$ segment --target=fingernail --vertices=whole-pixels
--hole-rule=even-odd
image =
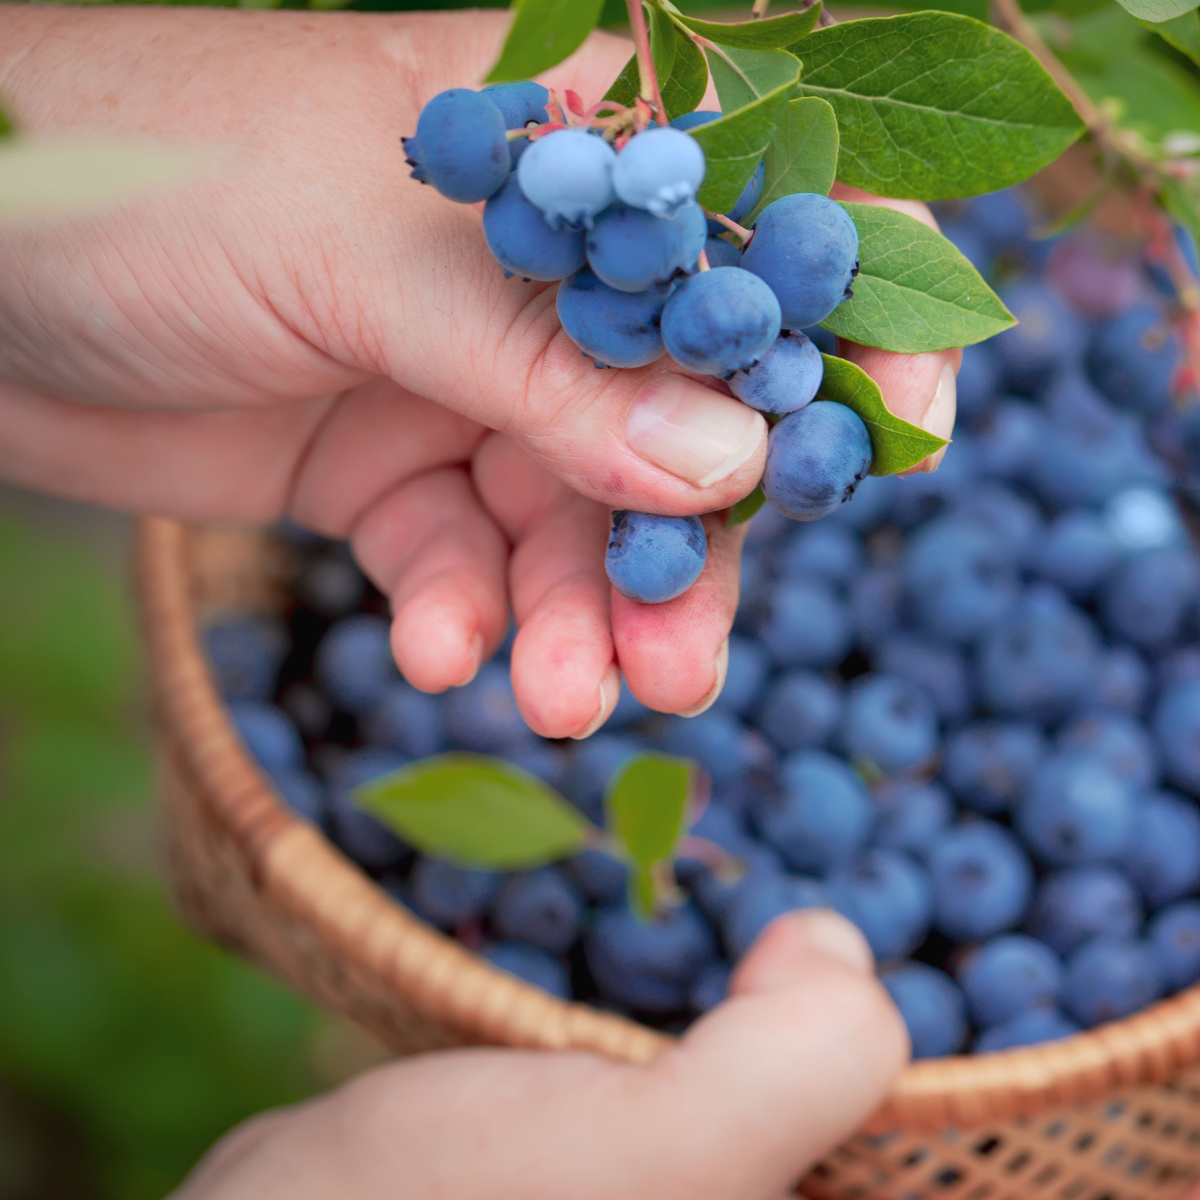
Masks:
[[[570,736],[577,741],[591,736],[605,723],[615,707],[620,695],[621,679],[620,671],[615,664],[610,664],[602,677],[599,688],[599,705],[595,716],[583,730]]]
[[[698,704],[689,709],[681,711],[678,715],[684,717],[692,717],[697,716],[708,710],[718,699],[723,689],[727,673],[729,653],[729,642],[727,637],[719,650],[714,661],[714,682],[712,688]]]
[[[767,426],[761,414],[738,401],[679,375],[664,374],[647,384],[636,397],[626,420],[626,440],[631,449],[645,460],[699,487],[710,487],[731,475],[757,453],[766,438]]]
[[[829,909],[813,909],[792,914],[791,918],[802,928],[805,939],[813,948],[826,955],[861,973],[868,974],[874,971],[874,958],[865,937],[856,926],[836,912]]]
[[[950,363],[946,363],[943,367],[935,393],[921,421],[921,427],[928,432],[948,440],[953,433],[956,417],[956,376],[954,368]],[[945,455],[946,446],[930,457],[924,471],[929,472],[936,470]]]
[[[473,635],[468,644],[468,650],[471,660],[471,664],[467,673],[460,681],[452,686],[462,687],[471,683],[476,676],[481,665],[484,646],[483,636],[478,632]]]

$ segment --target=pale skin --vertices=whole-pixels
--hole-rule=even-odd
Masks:
[[[142,134],[216,148],[215,164],[193,181],[68,220],[34,220],[0,229],[0,477],[121,510],[256,522],[288,516],[327,535],[350,538],[360,563],[393,602],[393,651],[408,679],[433,693],[466,683],[503,637],[511,610],[519,628],[512,659],[515,694],[531,727],[549,737],[586,737],[610,714],[622,683],[659,712],[697,713],[719,693],[736,599],[740,534],[707,517],[711,555],[699,582],[676,602],[641,607],[611,593],[602,565],[610,508],[713,514],[750,492],[763,470],[766,424],[716,385],[661,364],[635,371],[596,371],[557,327],[553,286],[506,281],[484,246],[477,208],[454,205],[408,179],[398,146],[426,99],[448,86],[475,86],[504,36],[502,14],[384,16],[147,8],[90,10],[0,5],[0,96],[25,131],[46,137],[65,130]],[[903,1026],[874,979],[863,939],[841,919],[823,912],[778,921],[738,970],[732,999],[648,1068],[578,1056],[468,1050],[385,1068],[297,1109],[260,1118],[223,1141],[179,1193],[181,1200],[431,1197],[773,1200],[876,1108],[907,1055]],[[893,412],[949,437],[958,351],[907,357],[847,345],[843,349],[877,379]],[[599,34],[544,81],[598,99],[629,54],[621,39]]]

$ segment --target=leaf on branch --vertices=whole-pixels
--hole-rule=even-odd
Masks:
[[[746,225],[752,225],[761,211],[780,197],[799,192],[829,193],[835,180],[839,142],[836,116],[829,102],[814,96],[790,100],[785,107],[764,158],[765,172],[763,190],[755,209],[746,220]]]
[[[1159,23],[1141,21],[1144,28],[1157,35],[1196,64],[1200,66],[1200,15],[1195,10],[1181,16]]]
[[[541,865],[569,855],[583,847],[593,829],[575,809],[541,780],[499,759],[459,753],[437,756],[401,769],[356,789],[357,803],[421,851],[469,866],[508,870]]]
[[[877,384],[858,366],[846,360],[823,354],[824,377],[816,399],[840,403],[852,409],[866,423],[872,442],[873,454],[872,475],[889,475],[910,469],[948,442],[894,415],[887,409]]]
[[[826,329],[848,340],[901,353],[912,354],[974,344],[1015,325],[1015,319],[971,264],[949,240],[916,219],[887,207],[844,203],[858,229],[860,270],[853,284],[853,298],[840,304],[822,324]]]
[[[819,18],[821,6],[818,2],[806,11],[779,15],[761,20],[733,23],[714,22],[679,13],[678,19],[695,33],[719,45],[755,50],[768,50],[788,47],[813,30]]]
[[[1200,5],[1200,0],[1117,0],[1123,8],[1137,18],[1150,22],[1159,23],[1171,20],[1195,9]]]
[[[728,114],[743,107],[785,85],[794,85],[800,71],[800,62],[792,53],[780,50],[759,51],[713,45],[706,49],[710,69],[723,112]]]
[[[757,98],[717,120],[689,131],[704,150],[706,161],[705,177],[697,198],[704,207],[717,212],[725,212],[735,205],[773,139],[777,124],[793,91],[800,64],[792,57],[793,70],[789,79]]]
[[[761,509],[765,502],[765,493],[759,484],[750,494],[732,506],[727,512],[725,522],[726,528],[732,528],[750,519]]]
[[[627,107],[632,106],[637,97],[639,88],[639,71],[636,54],[629,59],[605,94],[604,99]]]
[[[486,77],[488,83],[519,81],[530,78],[564,60],[580,46],[598,22],[603,6],[603,0],[513,0],[514,18],[499,58]]]
[[[668,119],[694,110],[702,100],[708,84],[708,66],[703,53],[693,40],[673,22],[667,13],[655,7],[650,9],[649,25],[652,53],[661,93]],[[635,55],[635,90],[636,94],[636,59]]]
[[[1024,179],[1056,157],[1085,131],[1071,104],[1028,50],[1005,34],[971,18],[946,13],[920,12],[898,16],[851,21],[815,31],[790,48],[804,60],[805,73],[798,89],[801,94],[827,99],[835,108],[840,134],[839,181],[884,195],[924,199],[959,197],[1000,189]]]

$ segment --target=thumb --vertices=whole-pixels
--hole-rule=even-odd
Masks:
[[[691,1163],[695,1179],[704,1181],[703,1194],[775,1200],[789,1190],[815,1161],[856,1130],[879,1105],[907,1058],[908,1043],[901,1019],[874,977],[870,952],[859,931],[833,912],[813,911],[782,917],[770,925],[734,976],[731,998],[693,1028],[679,1046],[656,1060],[650,1069],[655,1078],[643,1099],[656,1117],[656,1143],[663,1164]]]

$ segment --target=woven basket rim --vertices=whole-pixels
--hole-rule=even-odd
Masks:
[[[672,1040],[626,1018],[551,997],[514,979],[394,903],[318,831],[290,812],[244,752],[217,690],[198,638],[187,551],[190,526],[170,518],[148,517],[138,522],[137,585],[149,655],[149,673],[159,721],[175,734],[187,768],[200,783],[208,816],[236,842],[257,882],[296,915],[321,925],[330,917],[325,897],[353,890],[359,911],[352,950],[378,966],[379,956],[371,941],[383,927],[414,945],[403,975],[409,1001],[431,1018],[449,1023],[468,1041],[527,1047],[591,1049],[633,1061],[647,1061]],[[866,1131],[943,1129],[1032,1116],[1053,1107],[1098,1101],[1124,1087],[1163,1083],[1200,1060],[1200,984],[1128,1018],[1039,1047],[917,1061],[906,1067]],[[289,886],[288,864],[301,844],[311,874],[313,861],[330,881],[330,889]]]

